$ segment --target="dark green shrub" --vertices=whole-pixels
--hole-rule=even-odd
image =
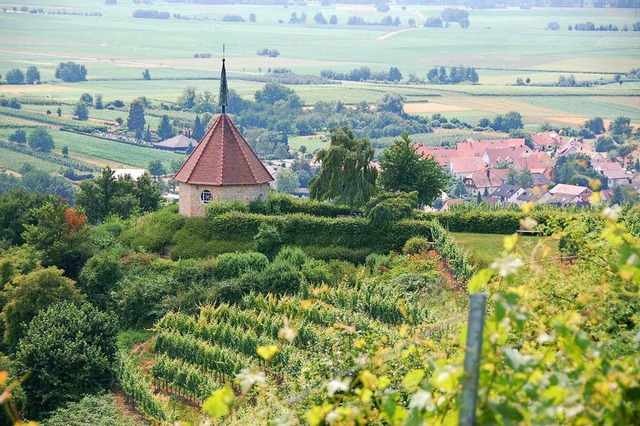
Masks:
[[[319,285],[324,283],[329,284],[333,284],[333,279],[328,269],[327,264],[323,261],[313,259],[309,259],[303,266],[301,271],[302,275],[307,283],[314,285]]]
[[[393,286],[407,292],[423,292],[429,294],[435,294],[443,288],[444,280],[441,274],[434,270],[433,272],[424,274],[408,273],[404,273],[394,278],[393,282]]]
[[[294,266],[299,269],[309,260],[309,256],[299,247],[294,247],[288,246],[281,249],[275,258],[274,263],[279,261],[290,264]]]
[[[365,262],[365,266],[373,273],[380,273],[391,268],[392,264],[390,257],[388,255],[373,253],[366,257]]]
[[[256,290],[264,293],[281,294],[294,294],[298,292],[301,283],[299,271],[294,265],[282,262],[272,262],[266,269],[256,276],[257,280],[256,286]]]
[[[56,408],[69,401],[79,401],[86,393],[92,393],[111,386],[113,382],[112,372],[116,353],[116,336],[118,331],[115,319],[109,314],[103,313],[89,304],[77,305],[67,302],[63,302],[54,305],[41,312],[30,322],[24,337],[20,341],[16,358],[32,375],[22,384],[28,398],[28,413],[34,417]]]
[[[236,278],[250,271],[262,271],[269,263],[267,258],[263,253],[250,252],[245,253],[226,253],[219,256],[214,263],[214,276],[219,280],[234,278]]]
[[[87,296],[88,300],[93,304],[103,310],[111,303],[111,292],[114,291],[119,280],[123,278],[123,273],[119,258],[120,252],[101,251],[88,260],[82,269],[79,275],[78,286]]]
[[[46,419],[38,423],[44,426],[67,426],[81,423],[88,425],[101,425],[108,424],[112,426],[134,426],[138,423],[123,414],[116,398],[113,394],[104,393],[97,395],[88,395],[78,402],[70,403],[63,408],[57,409]]]
[[[254,239],[257,251],[263,253],[270,259],[274,258],[282,246],[282,239],[276,227],[265,223],[261,224],[258,232],[255,236]]]
[[[137,250],[141,249],[145,251],[158,252],[165,247],[173,244],[175,234],[187,223],[186,218],[174,212],[170,209],[164,209],[157,212],[145,215],[135,220],[133,226],[121,234],[120,241],[127,246]]]
[[[207,205],[206,210],[206,217],[211,218],[230,212],[234,211],[243,212],[249,212],[248,206],[241,202],[236,200],[226,202],[214,202]]]
[[[412,237],[406,242],[402,250],[403,254],[416,254],[430,250],[432,248],[432,244],[427,238],[421,237]]]
[[[169,275],[165,274],[150,273],[145,275],[126,277],[119,282],[118,289],[114,293],[115,308],[122,326],[126,328],[147,328],[152,326],[156,321],[167,313],[168,309],[163,303],[164,299],[178,293],[180,286],[178,282]]]
[[[189,259],[184,259],[178,261],[172,274],[173,278],[182,285],[187,285],[197,283],[208,284],[214,277],[214,261],[210,259],[201,260]]]
[[[369,249],[353,249],[341,246],[303,246],[302,249],[311,257],[316,259],[328,261],[331,260],[343,260],[355,264],[362,264],[371,252]]]

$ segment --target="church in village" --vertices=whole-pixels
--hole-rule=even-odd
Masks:
[[[226,77],[225,59],[223,59],[221,75],[219,101],[222,112],[173,178],[179,182],[179,213],[187,217],[204,217],[206,205],[211,202],[237,200],[248,204],[257,199],[266,200],[270,183],[274,179],[226,113],[228,101],[228,89]]]

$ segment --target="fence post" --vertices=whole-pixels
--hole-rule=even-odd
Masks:
[[[464,369],[463,386],[461,396],[460,415],[459,426],[471,426],[475,425],[475,419],[478,391],[479,371],[480,361],[482,350],[482,339],[485,316],[487,293],[475,293],[470,295],[470,306],[468,320],[468,328],[464,364]]]

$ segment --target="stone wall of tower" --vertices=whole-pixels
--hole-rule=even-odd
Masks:
[[[193,185],[184,183],[180,183],[179,190],[179,213],[184,216],[189,217],[205,217],[206,204],[201,201],[201,194],[204,190],[208,190],[212,193],[212,198],[211,202],[222,201],[231,201],[236,200],[248,204],[253,201],[260,198],[266,200],[268,195],[269,183],[254,185],[233,185],[225,186]]]

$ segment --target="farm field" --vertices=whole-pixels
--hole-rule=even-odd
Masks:
[[[515,110],[521,112],[527,130],[536,130],[541,123],[577,126],[596,114],[608,121],[620,115],[630,117],[633,124],[640,124],[640,83],[628,82],[585,87],[548,87],[562,75],[574,75],[576,80],[609,81],[618,73],[623,75],[640,63],[639,32],[629,31],[605,32],[568,31],[566,26],[585,21],[630,28],[637,20],[631,9],[555,8],[470,10],[470,27],[425,28],[420,25],[430,16],[438,16],[444,7],[391,5],[389,13],[378,13],[373,6],[336,4],[324,7],[318,4],[279,6],[257,5],[203,5],[157,1],[153,8],[182,16],[165,20],[132,18],[133,11],[145,7],[124,1],[109,7],[101,1],[35,0],[29,7],[42,7],[44,14],[13,12],[13,3],[0,2],[0,75],[12,68],[39,67],[43,85],[0,85],[0,97],[24,99],[23,112],[37,116],[10,117],[26,125],[113,125],[116,119],[127,119],[128,105],[118,110],[89,110],[89,122],[71,121],[75,103],[83,93],[102,94],[104,103],[118,99],[128,103],[143,95],[158,109],[148,109],[145,123],[155,130],[164,112],[182,128],[195,120],[194,112],[163,111],[158,104],[175,102],[186,87],[217,93],[222,43],[225,43],[230,87],[247,100],[265,84],[248,80],[258,76],[264,79],[273,68],[286,68],[298,74],[318,75],[325,69],[344,72],[364,66],[380,72],[396,65],[405,77],[401,83],[343,82],[291,86],[308,108],[321,101],[354,105],[364,101],[374,105],[390,92],[401,94],[405,100],[405,113],[429,117],[435,113],[475,125],[479,119]],[[67,143],[73,154],[102,165],[106,162],[147,167],[149,158],[160,159],[166,165],[173,158],[164,153],[133,150],[121,144],[107,150],[91,138],[85,143],[72,136]],[[433,66],[474,66],[481,78],[478,85],[406,83],[411,73],[419,82]],[[54,78],[55,67],[62,61],[76,61],[88,67],[88,82],[66,83]],[[357,15],[372,23],[387,15],[400,18],[400,26],[346,25],[347,18]],[[449,133],[438,130],[432,135],[415,135],[416,139],[433,145],[465,132]],[[325,145],[319,140],[291,136],[291,149],[304,145],[312,151]],[[314,24],[315,13],[337,17],[337,25]],[[306,24],[288,24],[291,14],[307,15]],[[266,48],[279,50],[279,57],[259,56],[256,51]],[[224,15],[239,15],[247,22],[222,22]],[[545,30],[551,19],[559,23],[559,31]],[[530,85],[515,86],[516,78],[531,78]],[[194,58],[195,53],[211,53],[211,58]],[[151,80],[141,78],[144,69],[150,70]],[[62,109],[61,121],[54,113],[58,106]],[[255,14],[257,22],[248,22],[249,15]],[[417,27],[409,27],[410,18],[416,21]],[[98,12],[102,16],[86,16],[82,14]],[[37,105],[43,101],[60,105]]]

